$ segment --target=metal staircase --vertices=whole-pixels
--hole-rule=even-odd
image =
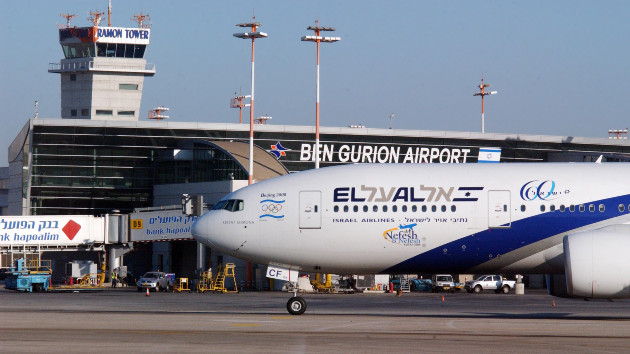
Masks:
[[[406,293],[410,292],[410,284],[408,275],[402,275],[399,277],[400,281],[400,288],[402,292],[406,292]]]

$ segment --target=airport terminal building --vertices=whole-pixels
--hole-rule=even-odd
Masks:
[[[248,125],[238,124],[50,119],[29,119],[9,148],[10,187],[8,193],[8,214],[13,215],[38,215],[71,214],[100,215],[115,212],[127,213],[137,208],[163,206],[153,191],[163,185],[241,180],[247,180],[247,149]],[[322,127],[320,141],[320,163],[322,167],[351,163],[471,163],[484,162],[486,151],[494,151],[495,162],[558,162],[562,161],[583,162],[594,161],[602,155],[605,161],[627,161],[630,156],[630,143],[626,140],[509,134],[332,127]],[[254,179],[258,181],[280,175],[314,168],[314,127],[257,125],[254,132],[255,151]],[[207,200],[211,205],[216,200]]]

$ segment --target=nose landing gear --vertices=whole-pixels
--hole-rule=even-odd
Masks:
[[[299,315],[303,314],[306,310],[307,306],[306,301],[301,297],[297,296],[296,297],[294,292],[294,296],[289,299],[287,303],[287,308],[288,312],[292,315]]]

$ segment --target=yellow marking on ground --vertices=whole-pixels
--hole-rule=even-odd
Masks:
[[[293,316],[273,316],[270,318],[275,319],[290,319],[295,317]]]

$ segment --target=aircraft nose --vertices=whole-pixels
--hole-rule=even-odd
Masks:
[[[199,242],[213,248],[215,247],[211,240],[213,239],[212,230],[212,212],[208,212],[196,219],[191,228],[191,233],[194,239]]]

